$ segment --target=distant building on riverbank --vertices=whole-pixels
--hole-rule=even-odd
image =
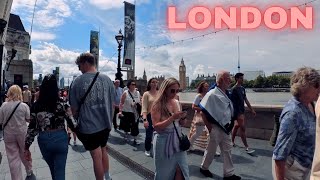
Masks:
[[[248,81],[255,80],[258,76],[265,77],[265,72],[261,70],[257,70],[259,71],[245,71],[243,72],[244,76],[244,79]]]
[[[293,74],[293,71],[281,71],[277,72],[273,72],[272,74],[273,76],[286,77],[290,78]]]
[[[199,82],[204,81],[205,81],[210,85],[214,83],[216,83],[216,76],[213,74],[211,77],[208,73],[208,76],[203,75],[199,75],[198,73],[198,77],[196,79],[192,80],[191,85],[190,83],[191,88],[196,88],[196,86],[197,86]]]
[[[186,87],[189,88],[190,84],[190,80],[188,75],[186,78]]]

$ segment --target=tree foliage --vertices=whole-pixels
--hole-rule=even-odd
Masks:
[[[250,81],[245,80],[243,86],[246,88],[289,88],[290,86],[290,79],[289,77],[277,76],[272,75],[272,76],[265,77],[259,76],[254,80],[250,80]]]

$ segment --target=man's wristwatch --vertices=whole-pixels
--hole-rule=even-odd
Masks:
[[[148,120],[144,118],[143,121],[146,122]]]

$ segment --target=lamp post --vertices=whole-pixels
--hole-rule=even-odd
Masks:
[[[120,87],[124,87],[124,85],[122,77],[123,76],[121,72],[121,67],[120,63],[121,55],[121,50],[123,38],[124,38],[121,32],[121,29],[120,29],[118,34],[115,37],[116,41],[117,39],[118,47],[118,60],[117,73],[115,75],[116,78],[115,79],[120,81]]]

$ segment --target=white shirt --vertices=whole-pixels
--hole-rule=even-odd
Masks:
[[[126,94],[126,98],[123,105],[122,111],[127,112],[134,112],[135,110],[133,104],[134,106],[133,100],[129,93],[127,92],[130,90],[126,90],[125,92],[124,90],[124,94]],[[132,95],[135,101],[135,103],[140,103],[140,95],[139,91],[133,90],[135,91],[131,92]]]

